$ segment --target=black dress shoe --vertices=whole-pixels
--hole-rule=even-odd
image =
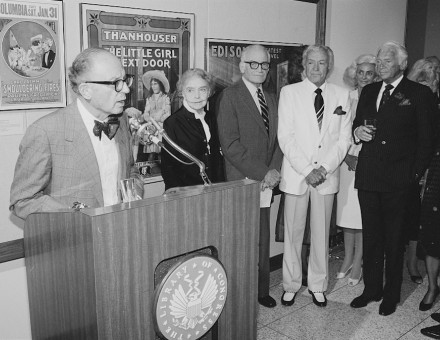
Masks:
[[[432,315],[431,313],[431,318],[436,321],[439,322],[440,322],[440,313],[433,313]]]
[[[296,293],[293,294],[295,294],[293,298],[290,300],[285,300],[284,297],[287,292],[284,292],[281,298],[281,301],[282,305],[287,306],[291,306],[293,305],[295,301]]]
[[[437,326],[433,326],[421,329],[421,333],[424,335],[434,339],[440,339],[440,325],[435,325]]]
[[[410,275],[410,277],[411,281],[417,284],[422,284],[423,282],[423,278],[421,276],[417,275]]]
[[[432,308],[433,305],[436,299],[440,292],[440,290],[438,287],[434,295],[433,299],[431,303],[424,303],[423,300],[420,302],[419,306],[419,310],[422,311],[426,311]]]
[[[263,306],[268,308],[272,308],[276,306],[276,301],[269,295],[266,296],[261,298],[258,298],[258,300],[259,304]]]
[[[372,297],[368,297],[363,294],[358,297],[354,299],[353,300],[350,304],[351,307],[355,308],[359,308],[367,306],[370,302],[376,301],[376,302],[381,300],[382,298],[382,296]]]
[[[312,296],[313,302],[316,306],[321,307],[325,307],[327,304],[327,300],[325,294],[322,292],[318,292],[322,294],[323,294],[324,300],[323,302],[318,301],[315,297],[315,293],[309,290],[308,291]]]
[[[396,304],[394,303],[390,303],[382,302],[379,307],[379,314],[383,316],[387,316],[392,314],[395,312],[396,308]]]

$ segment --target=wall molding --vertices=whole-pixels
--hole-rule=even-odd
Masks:
[[[18,239],[1,243],[0,244],[0,263],[11,261],[25,257],[24,256],[24,239],[22,238],[23,239]]]

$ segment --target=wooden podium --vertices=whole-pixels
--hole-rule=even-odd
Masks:
[[[203,339],[256,339],[259,206],[259,183],[248,180],[216,184],[208,187],[189,187],[179,192],[143,200],[107,207],[71,212],[36,213],[29,216],[25,224],[25,255],[30,307],[32,335],[33,339],[156,339],[157,335],[155,331],[153,307],[155,295],[155,285],[156,268],[166,262],[201,249],[212,249],[226,271],[228,287],[226,302],[216,325]],[[175,334],[175,339],[187,339],[181,335]]]

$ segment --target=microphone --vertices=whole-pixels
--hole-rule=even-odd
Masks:
[[[150,122],[145,123],[141,122],[140,121],[139,119],[135,118],[130,118],[129,122],[130,126],[133,130],[136,130],[136,134],[140,137],[140,142],[143,144],[153,143],[163,148],[163,144],[157,136],[158,136],[158,131],[157,127]]]
[[[182,161],[172,154],[163,144],[156,135],[161,135],[163,139],[167,141],[168,144],[181,154],[189,159],[199,167],[199,173],[205,185],[211,185],[211,182],[206,174],[205,169],[205,164],[200,160],[184,149],[177,144],[168,136],[164,130],[152,117],[148,117],[146,121],[150,122],[155,129],[154,133],[151,133],[152,129],[150,128],[150,132],[149,138],[152,142],[160,146],[174,158],[182,163],[189,164]]]

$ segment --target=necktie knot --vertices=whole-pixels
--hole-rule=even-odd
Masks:
[[[96,120],[94,121],[95,123],[93,130],[94,135],[98,137],[101,141],[102,132],[104,132],[110,140],[114,137],[119,127],[120,123],[118,118],[116,117],[109,117],[108,121],[106,122],[100,122]]]
[[[386,103],[389,99],[391,95],[390,92],[394,87],[393,85],[389,84],[388,83],[385,87],[379,106],[379,108]]]
[[[318,88],[315,90],[315,92],[317,95],[321,95],[322,91],[322,89]]]
[[[392,89],[393,89],[394,86],[390,84],[387,84],[385,87],[385,91],[389,91],[388,92]]]

